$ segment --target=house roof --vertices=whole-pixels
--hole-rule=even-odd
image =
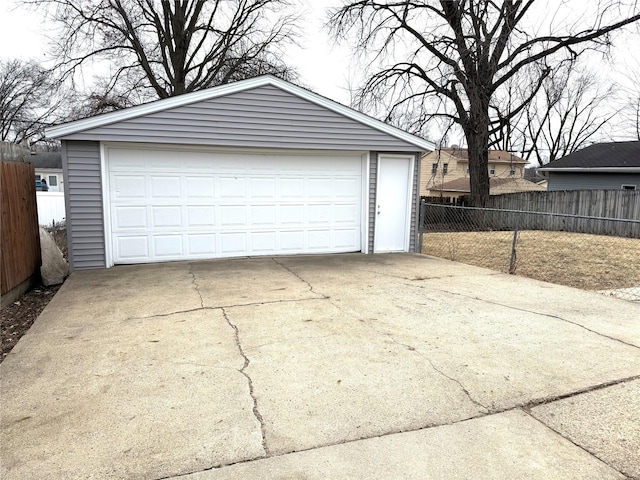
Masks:
[[[61,152],[39,152],[31,155],[28,161],[33,164],[34,168],[39,169],[62,169],[62,159]]]
[[[551,172],[556,171],[622,172],[640,172],[640,141],[629,141],[625,142],[612,142],[595,144],[572,153],[550,163],[538,170]]]
[[[502,150],[489,150],[488,155],[489,164],[490,163],[520,164],[524,165],[529,162],[510,152]],[[469,162],[468,149],[453,147],[439,149],[441,151],[452,156],[458,161]],[[437,153],[437,149],[436,151],[433,153]]]
[[[504,187],[511,184],[515,188],[519,190],[539,189],[537,184],[521,178],[501,177],[489,177],[490,187],[490,191],[494,189]],[[430,191],[444,191],[451,192],[470,193],[470,179],[467,177],[452,180],[443,184],[430,187]]]
[[[406,132],[320,95],[271,75],[261,76],[186,94],[159,100],[145,104],[55,126],[44,130],[48,138],[59,138],[84,131],[166,110],[212,99],[264,86],[273,86],[294,95],[401,140],[415,146],[419,151],[432,151],[435,147],[434,143]]]

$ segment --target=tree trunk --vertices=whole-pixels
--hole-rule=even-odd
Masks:
[[[490,189],[488,163],[489,128],[488,121],[484,120],[482,115],[472,115],[472,128],[466,128],[465,132],[468,148],[469,169],[470,179],[470,201],[472,206],[483,207],[486,205],[489,198]],[[473,116],[476,116],[475,121],[473,121]]]

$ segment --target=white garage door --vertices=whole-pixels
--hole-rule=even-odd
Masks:
[[[361,250],[361,194],[362,190],[361,157],[350,155],[256,154],[108,148],[107,157],[112,258],[114,263],[140,263],[162,261],[255,255],[352,252]]]

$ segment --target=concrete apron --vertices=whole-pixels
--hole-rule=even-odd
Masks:
[[[122,267],[73,274],[1,366],[2,442],[0,478],[163,478],[192,473],[192,478],[425,478],[609,478],[640,477],[640,326],[640,305],[420,255],[351,255],[247,259]]]

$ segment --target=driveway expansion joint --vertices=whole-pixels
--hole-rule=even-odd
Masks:
[[[584,388],[564,394],[556,395],[540,399],[534,399],[517,407],[520,408],[528,413],[535,407],[552,403],[561,400],[600,390],[621,384],[640,380],[640,374],[634,376],[618,379]]]
[[[619,473],[623,476],[628,480],[633,480],[633,477],[630,477],[625,473],[621,471],[617,468],[597,455],[573,440],[561,432],[553,428],[538,418],[528,409],[520,408],[523,412],[534,420],[539,423],[552,432],[573,445],[598,461],[615,471]]]
[[[225,320],[234,332],[234,340],[239,352],[243,359],[243,366],[237,371],[240,373],[247,379],[249,389],[249,393],[253,403],[253,413],[260,426],[262,447],[267,457],[271,454],[270,453],[266,440],[266,428],[264,420],[258,408],[257,398],[255,393],[252,379],[245,369],[250,365],[250,361],[244,350],[240,341],[239,332],[238,328],[230,319],[225,308],[221,308],[222,313]]]

